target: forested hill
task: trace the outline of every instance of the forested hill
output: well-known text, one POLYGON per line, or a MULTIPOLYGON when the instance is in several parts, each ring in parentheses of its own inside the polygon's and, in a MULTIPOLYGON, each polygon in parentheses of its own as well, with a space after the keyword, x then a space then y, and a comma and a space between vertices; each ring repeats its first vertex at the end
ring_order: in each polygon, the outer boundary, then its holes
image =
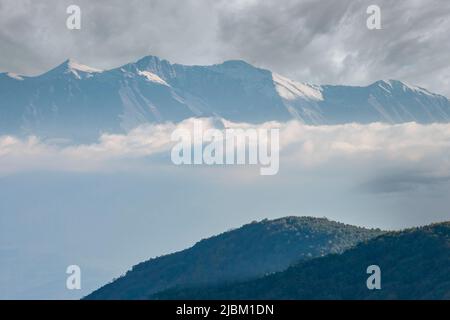
POLYGON ((144 299, 157 292, 177 286, 210 285, 232 281, 242 281, 262 276, 266 274, 287 269, 291 265, 302 260, 323 256, 332 253, 340 253, 358 243, 383 233, 379 230, 370 230, 327 220, 322 218, 302 217, 285 217, 277 220, 254 222, 199 242, 191 248, 175 253, 149 260, 135 266, 124 276, 108 284, 89 295, 86 299, 144 299))
POLYGON ((302 262, 282 272, 266 276, 256 280, 216 287, 187 289, 173 289, 148 298, 157 299, 450 299, 450 221, 425 227, 406 230, 401 232, 389 233, 360 244, 342 254, 337 254, 302 262), (366 272, 368 265, 378 265, 381 269, 381 290, 368 290, 366 281, 369 276, 366 272))

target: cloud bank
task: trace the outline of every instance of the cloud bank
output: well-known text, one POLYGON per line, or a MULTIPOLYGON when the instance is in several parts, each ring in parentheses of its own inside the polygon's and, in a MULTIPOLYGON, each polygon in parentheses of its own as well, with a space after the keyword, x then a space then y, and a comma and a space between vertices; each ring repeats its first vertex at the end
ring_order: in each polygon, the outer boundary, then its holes
MULTIPOLYGON (((224 128, 261 129, 278 128, 280 132, 280 172, 289 172, 293 170, 327 170, 332 171, 347 170, 350 180, 354 170, 376 174, 376 179, 366 188, 376 191, 383 191, 382 184, 387 184, 386 190, 395 190, 415 184, 430 184, 434 182, 445 181, 450 175, 450 124, 436 124, 424 125, 413 123, 392 125, 376 123, 366 125, 354 124, 327 126, 308 126, 294 120, 286 123, 270 122, 258 125, 208 119, 201 119, 203 130, 215 128, 220 130, 224 128)), ((177 124, 170 123, 142 125, 126 134, 103 134, 95 144, 70 145, 41 140, 35 136, 25 139, 9 136, 0 137, 0 174, 5 175, 26 171, 109 172, 120 171, 150 171, 156 168, 174 169, 175 165, 170 160, 171 149, 175 144, 170 135, 176 130, 180 129, 192 132, 195 119, 189 119, 177 124)), ((240 166, 242 170, 250 169, 252 165, 240 166)), ((201 165, 197 168, 213 168, 215 166, 201 165)), ((230 166, 225 166, 224 171, 230 166)))

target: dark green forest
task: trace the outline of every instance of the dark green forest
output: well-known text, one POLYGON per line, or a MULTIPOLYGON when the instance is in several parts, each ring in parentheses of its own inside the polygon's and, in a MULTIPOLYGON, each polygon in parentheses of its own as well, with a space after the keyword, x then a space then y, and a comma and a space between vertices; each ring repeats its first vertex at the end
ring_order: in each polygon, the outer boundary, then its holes
MULTIPOLYGON (((122 277, 113 281, 92 293, 85 299, 146 299, 151 298, 153 294, 172 288, 195 286, 207 286, 253 279, 284 270, 301 261, 309 260, 331 254, 339 254, 361 242, 383 234, 382 230, 371 230, 332 221, 323 218, 301 217, 288 217, 274 220, 265 220, 248 224, 241 227, 201 241, 190 248, 182 251, 148 260, 135 266, 122 277)), ((188 295, 198 296, 200 292, 194 291, 188 295)), ((249 291, 247 295, 252 296, 254 291, 249 291)), ((235 293, 230 292, 230 298, 235 293)))
POLYGON ((396 232, 388 233, 363 243, 341 254, 331 254, 327 256, 301 262, 281 272, 265 276, 254 280, 217 286, 189 288, 176 288, 147 297, 151 299, 450 299, 450 222, 396 232), (366 280, 369 276, 366 272, 367 265, 378 265, 381 269, 381 290, 369 290, 366 285, 366 280))

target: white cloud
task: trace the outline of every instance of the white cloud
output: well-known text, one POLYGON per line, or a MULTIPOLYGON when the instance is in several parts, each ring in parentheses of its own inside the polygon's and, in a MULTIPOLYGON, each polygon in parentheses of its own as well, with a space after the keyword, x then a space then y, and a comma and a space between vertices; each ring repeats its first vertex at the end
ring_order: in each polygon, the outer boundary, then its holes
MULTIPOLYGON (((376 123, 366 125, 352 124, 325 126, 306 126, 295 120, 285 123, 270 122, 258 125, 203 119, 203 129, 218 128, 274 128, 280 128, 280 170, 324 168, 338 168, 341 164, 349 165, 353 164, 371 171, 389 168, 406 168, 436 176, 448 176, 450 168, 450 124, 438 124, 424 125, 413 123, 392 125, 376 123)), ((63 145, 44 141, 35 136, 24 139, 8 136, 0 136, 0 173, 5 174, 23 171, 43 170, 82 171, 135 170, 151 170, 152 166, 166 165, 170 170, 170 150, 174 143, 170 139, 172 132, 176 129, 192 130, 194 119, 188 119, 176 125, 172 123, 143 125, 125 134, 102 134, 97 143, 81 145, 63 145)))

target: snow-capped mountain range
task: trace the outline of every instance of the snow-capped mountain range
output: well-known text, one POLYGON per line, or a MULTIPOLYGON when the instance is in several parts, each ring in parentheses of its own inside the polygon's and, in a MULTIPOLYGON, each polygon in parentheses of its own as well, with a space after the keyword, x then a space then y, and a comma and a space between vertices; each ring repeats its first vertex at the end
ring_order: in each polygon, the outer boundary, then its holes
POLYGON ((284 121, 295 119, 313 125, 355 122, 362 123, 379 122, 398 123, 414 121, 419 123, 450 122, 450 102, 448 98, 396 80, 378 81, 366 87, 333 85, 315 85, 297 82, 267 70, 255 67, 243 61, 234 60, 215 65, 203 66, 189 66, 174 64, 154 56, 146 56, 138 61, 105 71, 83 65, 70 59, 55 68, 41 75, 32 77, 9 73, 0 73, 0 134, 13 134, 20 135, 35 134, 39 136, 78 139, 90 139, 104 132, 124 132, 146 122, 180 121, 192 117, 221 117, 232 121, 256 123, 273 120, 284 121))

